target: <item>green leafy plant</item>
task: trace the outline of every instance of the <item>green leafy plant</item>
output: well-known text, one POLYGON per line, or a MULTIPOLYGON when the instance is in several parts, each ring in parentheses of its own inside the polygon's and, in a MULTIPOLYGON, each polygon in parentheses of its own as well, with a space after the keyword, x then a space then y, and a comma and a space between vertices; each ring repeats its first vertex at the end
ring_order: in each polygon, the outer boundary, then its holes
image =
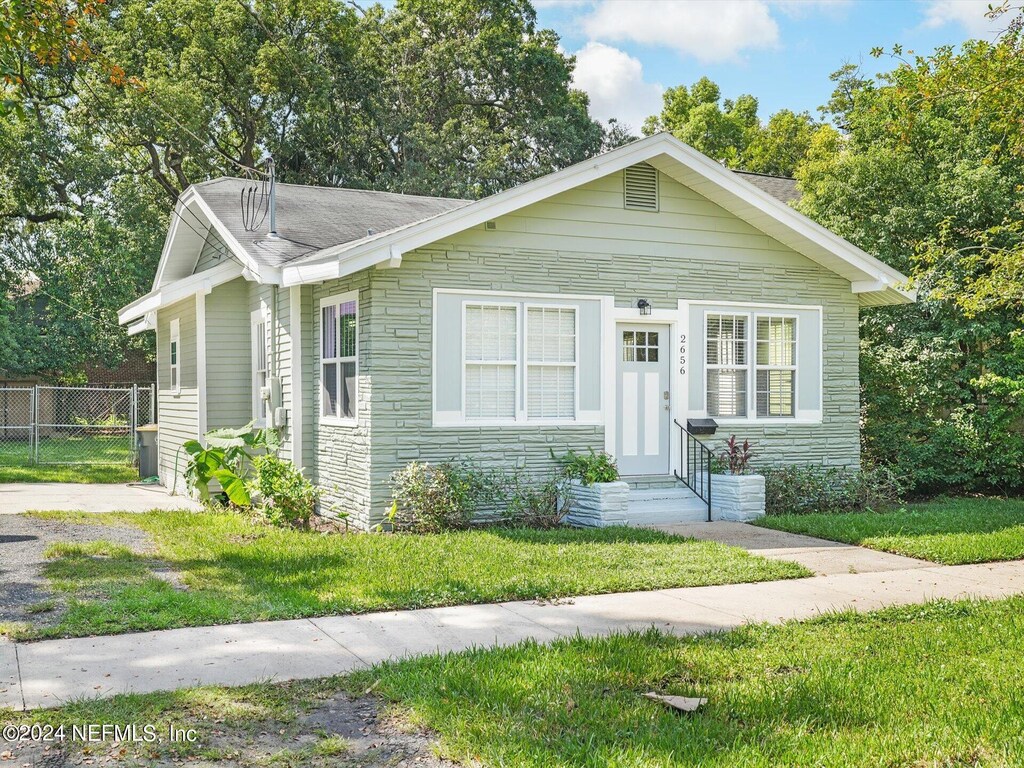
POLYGON ((477 513, 487 506, 493 506, 499 495, 493 473, 487 473, 468 463, 451 461, 438 464, 412 462, 391 474, 390 479, 392 502, 386 519, 393 530, 427 533, 467 528, 477 513))
POLYGON ((614 457, 604 452, 595 452, 592 448, 586 455, 570 449, 561 456, 556 456, 551 450, 551 457, 559 464, 563 478, 579 480, 583 485, 613 482, 618 481, 620 476, 614 457))
POLYGON ((226 428, 209 431, 205 435, 206 446, 196 440, 186 441, 182 446, 189 455, 189 462, 185 472, 186 483, 197 492, 203 502, 211 501, 210 485, 216 481, 229 502, 240 507, 250 507, 252 501, 247 479, 251 458, 259 452, 276 451, 280 444, 279 436, 275 430, 263 429, 253 429, 253 421, 240 428, 226 428))
POLYGON ((719 458, 720 462, 717 466, 724 466, 725 474, 739 475, 748 474, 750 470, 750 463, 754 455, 750 441, 746 440, 740 445, 735 435, 731 435, 726 442, 725 450, 720 453, 719 458))
POLYGON ((286 525, 296 527, 308 527, 315 510, 318 494, 316 488, 291 461, 283 460, 273 453, 252 457, 253 479, 250 485, 252 491, 259 495, 261 511, 270 522, 276 525, 286 525))
POLYGON ((891 469, 877 466, 856 470, 815 465, 791 465, 761 470, 765 477, 766 511, 767 515, 826 513, 841 513, 863 511, 880 511, 897 505, 905 492, 905 486, 891 469))

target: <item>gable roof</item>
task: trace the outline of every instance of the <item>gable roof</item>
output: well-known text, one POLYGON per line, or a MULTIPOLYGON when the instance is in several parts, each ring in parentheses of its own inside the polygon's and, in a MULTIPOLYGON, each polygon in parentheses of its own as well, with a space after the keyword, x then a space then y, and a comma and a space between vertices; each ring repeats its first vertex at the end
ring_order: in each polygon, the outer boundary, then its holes
POLYGON ((775 239, 848 280, 863 306, 913 302, 916 292, 902 288, 909 278, 796 211, 790 204, 800 197, 794 180, 726 168, 666 133, 659 133, 481 200, 473 201, 338 188, 282 184, 276 186, 278 238, 268 237, 266 220, 258 233, 244 230, 241 220, 241 196, 247 180, 225 177, 191 186, 179 197, 151 292, 120 310, 122 324, 146 316, 146 323, 135 326, 139 331, 150 325, 153 311, 189 291, 210 287, 240 275, 256 282, 290 285, 322 282, 381 264, 399 267, 403 254, 630 166, 644 161, 775 239), (235 257, 214 270, 193 275, 196 256, 212 229, 235 257))
POLYGON ((425 246, 638 163, 645 162, 802 255, 850 281, 863 306, 906 303, 914 300, 915 292, 898 287, 910 281, 903 274, 796 211, 781 198, 790 194, 778 179, 768 181, 762 175, 735 173, 666 133, 659 133, 497 194, 417 222, 326 249, 298 259, 283 268, 281 277, 284 285, 311 283, 344 276, 378 264, 400 265, 403 253, 425 246), (761 187, 770 185, 771 193, 761 187))

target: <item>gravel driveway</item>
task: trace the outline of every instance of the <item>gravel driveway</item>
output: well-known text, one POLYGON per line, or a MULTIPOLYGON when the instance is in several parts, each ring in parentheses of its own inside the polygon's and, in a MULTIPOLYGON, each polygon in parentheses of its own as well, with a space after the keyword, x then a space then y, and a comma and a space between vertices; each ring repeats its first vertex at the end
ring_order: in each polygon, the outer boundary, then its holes
POLYGON ((40 519, 23 515, 0 515, 0 622, 29 621, 37 625, 47 625, 59 621, 60 609, 35 614, 25 610, 54 597, 41 570, 46 560, 43 553, 50 544, 60 542, 83 543, 100 540, 121 544, 140 552, 151 551, 152 545, 146 533, 137 528, 68 523, 61 521, 40 519))

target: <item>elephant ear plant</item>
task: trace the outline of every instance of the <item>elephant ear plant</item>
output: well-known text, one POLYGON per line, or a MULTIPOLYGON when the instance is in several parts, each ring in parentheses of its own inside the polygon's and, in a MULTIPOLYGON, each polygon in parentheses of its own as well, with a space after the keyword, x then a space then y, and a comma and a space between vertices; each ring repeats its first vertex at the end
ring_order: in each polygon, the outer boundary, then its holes
POLYGON ((206 447, 196 440, 186 441, 182 447, 191 457, 185 475, 187 483, 197 491, 203 502, 211 500, 210 483, 217 481, 230 503, 247 508, 252 502, 247 476, 252 458, 259 453, 276 451, 281 442, 275 429, 254 429, 251 422, 243 427, 212 430, 205 435, 206 447))

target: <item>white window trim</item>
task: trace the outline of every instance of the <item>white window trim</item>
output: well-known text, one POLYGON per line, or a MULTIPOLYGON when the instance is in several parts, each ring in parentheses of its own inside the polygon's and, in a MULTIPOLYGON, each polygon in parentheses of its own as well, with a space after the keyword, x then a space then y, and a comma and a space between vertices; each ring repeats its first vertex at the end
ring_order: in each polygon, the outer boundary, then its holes
MULTIPOLYGON (((266 386, 270 386, 271 371, 270 366, 271 329, 268 308, 261 302, 260 308, 252 311, 250 324, 251 346, 251 406, 253 422, 256 427, 262 428, 267 426, 269 414, 263 415, 263 402, 258 381, 257 356, 257 340, 256 329, 260 324, 264 324, 264 352, 266 379, 266 386)), ((271 405, 267 405, 268 411, 271 405)))
MULTIPOLYGON (((331 426, 352 427, 357 426, 360 413, 361 392, 359 384, 360 320, 359 291, 356 290, 323 298, 318 302, 317 319, 319 326, 319 333, 316 339, 317 379, 318 384, 316 402, 319 424, 331 426), (331 358, 330 361, 338 363, 353 362, 355 366, 355 386, 352 418, 335 415, 323 415, 323 366, 326 362, 323 356, 323 308, 334 306, 349 302, 355 302, 355 347, 353 356, 348 356, 331 358)), ((340 404, 341 368, 339 364, 339 402, 340 404)), ((340 350, 341 339, 339 334, 338 349, 340 350)))
POLYGON ((522 395, 526 386, 521 383, 524 334, 524 323, 519 303, 512 301, 488 301, 464 300, 461 305, 462 330, 460 360, 461 364, 461 418, 466 424, 481 425, 513 425, 519 423, 524 413, 522 395), (485 307, 513 309, 516 313, 516 355, 514 361, 500 360, 489 361, 485 360, 475 361, 467 360, 467 329, 466 315, 468 307, 485 307), (514 367, 514 394, 515 414, 514 418, 480 417, 471 417, 466 414, 467 394, 467 368, 471 365, 494 365, 514 367))
POLYGON ((180 395, 181 391, 181 358, 182 356, 180 334, 180 318, 175 318, 170 320, 169 327, 169 338, 168 355, 170 392, 174 395, 180 395), (174 351, 173 362, 171 353, 172 347, 174 351))
POLYGON ((579 374, 578 370, 580 350, 579 342, 580 338, 579 309, 577 305, 559 305, 548 303, 524 302, 521 310, 523 334, 522 343, 524 368, 522 377, 523 389, 522 410, 525 421, 534 424, 540 421, 551 423, 573 424, 579 421, 579 374), (572 363, 558 362, 529 362, 529 324, 528 320, 529 310, 535 308, 546 309, 571 310, 574 318, 574 358, 572 363), (573 386, 574 408, 572 417, 550 418, 530 418, 528 414, 529 394, 529 371, 531 367, 573 367, 573 386))
POLYGON ((730 419, 740 421, 747 421, 751 414, 750 404, 751 372, 751 340, 750 335, 751 313, 733 309, 719 312, 705 311, 703 320, 704 334, 704 366, 703 379, 705 410, 709 412, 708 372, 714 370, 724 370, 728 371, 743 370, 746 382, 746 416, 728 417, 711 416, 716 419, 730 419), (744 351, 745 364, 711 364, 707 362, 708 336, 708 321, 710 316, 714 316, 736 318, 741 317, 746 320, 745 336, 742 340, 744 351))
POLYGON ((752 346, 753 354, 749 359, 754 372, 748 377, 754 391, 750 392, 753 407, 753 414, 757 419, 767 422, 777 422, 796 418, 798 412, 800 375, 799 371, 800 329, 800 321, 798 315, 789 313, 760 311, 754 312, 750 330, 750 342, 752 346), (761 365, 757 363, 757 323, 760 318, 769 319, 793 319, 793 365, 789 366, 771 365, 761 365), (757 408, 757 373, 762 370, 766 371, 779 370, 788 370, 793 372, 793 413, 789 416, 758 416, 756 412, 757 408))
MULTIPOLYGON (((815 312, 817 316, 819 339, 816 355, 818 380, 819 408, 814 410, 800 410, 799 405, 799 372, 794 387, 795 417, 756 417, 756 402, 751 406, 748 401, 748 417, 711 417, 721 426, 736 426, 751 425, 762 426, 803 424, 816 425, 823 423, 824 385, 824 314, 822 305, 806 305, 717 301, 689 302, 704 308, 701 314, 705 349, 700 372, 693 371, 701 376, 704 402, 702 410, 689 410, 688 417, 709 417, 706 387, 707 366, 706 353, 707 316, 718 314, 749 314, 752 319, 757 315, 776 317, 797 317, 797 335, 800 323, 799 312, 815 312)), ((757 396, 748 383, 748 398, 757 396)), ((797 356, 799 360, 800 348, 798 343, 797 356)))
MULTIPOLYGON (((435 289, 432 341, 433 377, 435 396, 438 372, 436 366, 437 333, 436 295, 440 293, 495 297, 490 299, 479 298, 463 299, 460 306, 462 331, 460 340, 461 390, 461 406, 459 411, 439 412, 434 398, 432 424, 436 427, 450 428, 503 427, 530 428, 565 425, 587 426, 604 424, 601 410, 584 418, 580 409, 579 377, 578 373, 580 346, 579 307, 571 301, 601 299, 590 295, 538 294, 521 294, 482 290, 465 291, 454 289, 435 289), (466 417, 466 306, 493 306, 516 307, 517 313, 516 418, 466 417), (576 370, 574 394, 575 400, 575 416, 571 418, 528 418, 526 394, 526 311, 528 307, 572 309, 576 318, 575 361, 576 370)), ((552 363, 552 365, 569 365, 564 363, 552 363)), ((510 364, 508 360, 500 364, 510 364)))

